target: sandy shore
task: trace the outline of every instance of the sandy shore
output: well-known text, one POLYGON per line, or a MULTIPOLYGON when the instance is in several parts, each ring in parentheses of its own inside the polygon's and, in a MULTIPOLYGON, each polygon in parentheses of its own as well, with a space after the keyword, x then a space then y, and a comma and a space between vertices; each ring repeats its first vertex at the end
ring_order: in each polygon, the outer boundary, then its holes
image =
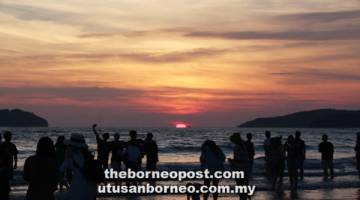
MULTIPOLYGON (((346 188, 344 189, 327 189, 307 190, 303 190, 298 192, 298 196, 295 198, 291 198, 289 191, 285 191, 283 196, 280 196, 275 193, 268 191, 260 191, 256 192, 252 199, 259 200, 288 200, 292 199, 303 200, 360 200, 360 188, 346 188)), ((186 195, 150 195, 148 196, 130 196, 128 197, 124 196, 104 197, 100 197, 96 199, 100 200, 186 200, 186 195)), ((11 200, 24 200, 25 196, 24 190, 13 190, 11 194, 11 200)), ((219 200, 236 200, 239 198, 236 196, 220 196, 219 200)), ((61 200, 62 194, 57 194, 57 200, 61 200)))
MULTIPOLYGON (((271 192, 263 191, 265 192, 257 192, 251 199, 260 200, 288 200, 292 199, 303 200, 360 200, 360 189, 333 189, 331 190, 309 190, 299 191, 297 198, 291 198, 289 192, 284 192, 284 196, 280 197, 276 194, 271 192)), ((136 197, 126 197, 104 198, 97 198, 100 200, 158 200, 186 200, 186 196, 175 195, 171 196, 167 195, 160 195, 156 196, 136 197)), ((238 197, 221 196, 219 199, 222 200, 238 200, 238 197)))
MULTIPOLYGON (((288 200, 292 199, 303 200, 360 200, 360 189, 331 189, 327 190, 309 190, 299 191, 297 198, 291 198, 289 192, 285 191, 284 195, 281 197, 272 192, 266 191, 255 192, 257 193, 251 199, 260 200, 288 200)), ((176 195, 160 195, 156 196, 134 197, 125 197, 103 198, 97 198, 100 200, 158 200, 186 200, 186 196, 176 195)), ((222 196, 218 199, 223 200, 238 200, 239 198, 235 196, 222 196)))
MULTIPOLYGON (((252 178, 249 184, 257 186, 255 194, 251 199, 260 200, 294 199, 303 200, 360 200, 360 182, 358 177, 353 174, 342 173, 338 172, 341 176, 336 176, 334 180, 328 180, 324 181, 320 175, 312 175, 309 171, 305 180, 299 182, 298 198, 291 198, 289 192, 289 185, 288 178, 284 176, 284 195, 281 197, 271 191, 269 183, 265 177, 260 175, 252 178)), ((119 195, 110 197, 109 196, 97 198, 100 200, 171 200, 186 200, 186 195, 161 195, 135 196, 126 197, 126 196, 119 195)), ((16 173, 16 181, 12 182, 11 200, 24 200, 27 188, 26 183, 21 179, 21 174, 18 170, 16 173)), ((176 181, 158 181, 156 185, 184 185, 184 182, 180 183, 176 181)), ((237 200, 238 196, 221 195, 219 200, 237 200)), ((234 185, 234 180, 222 180, 219 185, 234 185)), ((63 193, 56 193, 57 200, 62 200, 63 193)), ((203 183, 199 179, 198 183, 203 183)))

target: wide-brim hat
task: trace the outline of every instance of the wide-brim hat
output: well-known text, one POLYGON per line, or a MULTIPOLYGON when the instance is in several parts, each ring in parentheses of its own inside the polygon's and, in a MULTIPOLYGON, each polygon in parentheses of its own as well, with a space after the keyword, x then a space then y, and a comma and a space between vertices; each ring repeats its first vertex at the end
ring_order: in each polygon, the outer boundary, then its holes
POLYGON ((86 143, 85 138, 82 134, 74 133, 72 134, 71 135, 70 140, 66 140, 65 143, 66 145, 79 148, 86 148, 88 147, 86 143))

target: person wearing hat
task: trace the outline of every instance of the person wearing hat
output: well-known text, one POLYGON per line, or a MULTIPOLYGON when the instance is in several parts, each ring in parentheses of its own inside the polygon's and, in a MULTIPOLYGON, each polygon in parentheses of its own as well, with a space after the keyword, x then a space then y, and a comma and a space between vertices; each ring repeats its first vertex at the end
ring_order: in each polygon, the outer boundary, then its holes
POLYGON ((86 143, 84 136, 81 134, 73 133, 70 139, 65 142, 66 145, 68 145, 68 149, 66 155, 63 165, 61 167, 61 171, 65 172, 70 170, 72 173, 72 177, 70 187, 66 195, 66 200, 77 200, 81 199, 88 200, 95 200, 97 193, 97 183, 87 178, 84 171, 86 160, 91 154, 88 149, 88 145, 86 143))

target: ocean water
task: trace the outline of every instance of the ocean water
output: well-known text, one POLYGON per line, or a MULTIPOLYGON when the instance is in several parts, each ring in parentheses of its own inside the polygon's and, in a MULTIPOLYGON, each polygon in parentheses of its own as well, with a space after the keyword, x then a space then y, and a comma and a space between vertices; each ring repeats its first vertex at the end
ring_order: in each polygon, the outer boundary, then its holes
MULTIPOLYGON (((129 140, 128 134, 129 130, 137 130, 140 138, 144 139, 147 132, 152 132, 159 147, 160 162, 163 164, 173 165, 185 164, 183 165, 196 164, 199 160, 201 144, 208 139, 214 140, 222 149, 228 157, 232 157, 232 145, 229 140, 230 135, 235 132, 241 132, 244 140, 246 137, 246 133, 253 133, 253 141, 256 147, 256 154, 255 158, 259 163, 263 159, 264 153, 263 148, 264 134, 265 130, 270 130, 273 136, 283 136, 283 142, 291 134, 298 130, 302 131, 302 137, 306 144, 308 163, 310 164, 321 158, 318 152, 318 145, 321 141, 321 136, 325 133, 329 135, 329 140, 335 145, 335 159, 340 161, 353 160, 355 155, 353 149, 355 145, 356 133, 360 130, 354 129, 286 129, 278 128, 274 129, 252 128, 192 128, 186 129, 164 128, 103 128, 99 131, 103 133, 107 132, 111 134, 120 133, 120 139, 125 141, 129 140)), ((13 141, 17 146, 19 150, 19 155, 20 163, 23 163, 24 159, 31 155, 35 152, 37 142, 41 136, 49 136, 55 141, 58 136, 63 135, 68 139, 72 133, 80 133, 84 135, 88 144, 92 150, 96 150, 96 141, 91 128, 70 128, 51 127, 47 128, 2 128, 0 131, 9 130, 13 132, 13 141)), ((113 139, 111 136, 110 141, 113 139)))
MULTIPOLYGON (((199 156, 201 144, 208 139, 214 140, 222 149, 225 152, 230 156, 232 147, 229 138, 233 132, 241 132, 243 139, 246 139, 246 133, 253 133, 253 141, 256 147, 256 157, 259 158, 264 154, 262 146, 264 139, 264 134, 265 130, 270 130, 273 136, 283 136, 283 142, 291 134, 298 130, 302 132, 302 138, 305 140, 307 149, 307 157, 315 159, 321 157, 317 151, 318 145, 321 141, 321 136, 325 133, 329 135, 329 141, 333 142, 335 149, 335 158, 342 158, 353 157, 354 152, 353 150, 356 139, 356 134, 360 129, 299 129, 277 128, 196 128, 181 129, 169 128, 103 128, 98 132, 103 133, 110 133, 111 137, 109 141, 113 140, 112 136, 115 132, 120 134, 120 139, 125 141, 129 140, 128 134, 129 130, 137 130, 140 139, 144 139, 147 132, 152 132, 158 144, 162 162, 197 162, 199 156), (173 159, 174 155, 177 158, 173 159)), ((50 127, 48 128, 1 128, 0 132, 7 130, 13 131, 13 142, 17 145, 20 152, 20 157, 24 158, 34 153, 37 141, 43 136, 49 136, 55 141, 58 136, 63 135, 69 139, 71 133, 80 133, 84 135, 88 144, 91 149, 96 149, 96 144, 95 137, 90 128, 70 128, 50 127)))
MULTIPOLYGON (((158 144, 160 160, 159 167, 160 170, 198 170, 200 166, 199 164, 200 148, 202 143, 208 139, 214 140, 218 144, 228 157, 232 157, 232 145, 229 140, 230 135, 235 132, 240 132, 245 139, 246 133, 253 132, 253 141, 256 147, 256 152, 254 168, 254 176, 251 182, 258 186, 257 190, 268 190, 269 188, 263 176, 264 168, 264 153, 263 149, 264 133, 266 129, 272 131, 272 136, 283 136, 283 142, 291 134, 298 130, 302 131, 302 137, 305 141, 307 150, 305 165, 305 181, 299 184, 299 187, 307 190, 318 189, 345 188, 353 188, 360 187, 360 182, 358 178, 355 163, 355 154, 354 149, 356 137, 357 129, 286 129, 278 128, 274 129, 252 128, 192 128, 186 129, 164 128, 102 128, 101 133, 107 132, 111 134, 117 133, 121 134, 120 139, 126 141, 129 139, 128 132, 133 129, 137 130, 140 138, 145 138, 146 132, 152 132, 158 144), (329 140, 335 145, 335 158, 334 165, 336 177, 335 181, 323 183, 322 174, 320 156, 318 152, 318 145, 321 141, 321 136, 325 133, 329 135, 329 140)), ((13 141, 17 146, 19 150, 19 170, 16 178, 21 186, 21 171, 24 160, 35 152, 37 142, 41 136, 48 136, 55 140, 58 136, 63 135, 69 139, 71 133, 83 133, 91 150, 96 150, 96 141, 91 128, 63 128, 51 127, 49 128, 2 128, 0 131, 9 130, 13 132, 13 141)), ((222 184, 229 184, 223 180, 222 184)), ((287 181, 285 178, 285 186, 287 181)))

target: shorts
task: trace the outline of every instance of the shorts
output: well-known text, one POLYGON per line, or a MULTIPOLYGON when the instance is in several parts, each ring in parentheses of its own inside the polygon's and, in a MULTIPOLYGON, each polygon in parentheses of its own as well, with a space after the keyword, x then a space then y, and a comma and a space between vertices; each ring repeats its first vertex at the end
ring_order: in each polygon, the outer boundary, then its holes
POLYGON ((322 160, 322 168, 326 169, 329 168, 333 168, 333 161, 331 160, 322 160))

